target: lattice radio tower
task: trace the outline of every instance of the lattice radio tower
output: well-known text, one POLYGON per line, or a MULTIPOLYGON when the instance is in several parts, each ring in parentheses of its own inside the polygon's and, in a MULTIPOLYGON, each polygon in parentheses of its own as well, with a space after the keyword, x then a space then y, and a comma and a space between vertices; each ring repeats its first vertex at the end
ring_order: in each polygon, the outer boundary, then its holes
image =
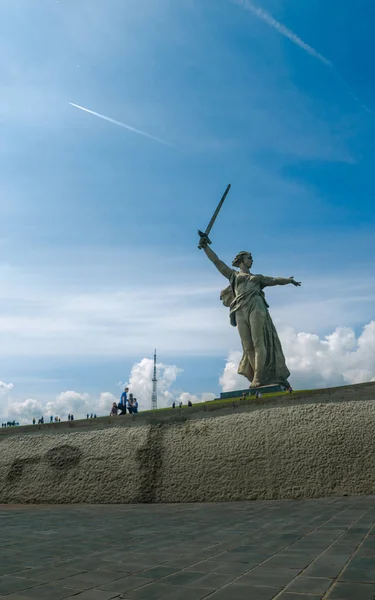
POLYGON ((152 380, 153 386, 152 397, 151 402, 152 406, 152 410, 156 410, 157 408, 157 381, 156 360, 156 350, 155 348, 154 355, 154 363, 153 376, 152 380))

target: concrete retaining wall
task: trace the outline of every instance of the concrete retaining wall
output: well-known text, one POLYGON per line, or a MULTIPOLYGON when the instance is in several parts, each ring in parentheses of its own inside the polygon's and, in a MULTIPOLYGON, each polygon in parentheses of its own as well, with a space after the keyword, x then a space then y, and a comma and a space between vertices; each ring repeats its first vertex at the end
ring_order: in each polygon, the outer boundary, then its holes
POLYGON ((375 383, 321 391, 312 395, 288 396, 252 404, 246 403, 234 409, 231 404, 214 412, 167 411, 155 416, 150 415, 99 420, 94 427, 80 427, 78 421, 71 427, 64 427, 11 430, 0 437, 0 503, 122 503, 145 502, 193 502, 315 497, 334 495, 375 493, 375 383))

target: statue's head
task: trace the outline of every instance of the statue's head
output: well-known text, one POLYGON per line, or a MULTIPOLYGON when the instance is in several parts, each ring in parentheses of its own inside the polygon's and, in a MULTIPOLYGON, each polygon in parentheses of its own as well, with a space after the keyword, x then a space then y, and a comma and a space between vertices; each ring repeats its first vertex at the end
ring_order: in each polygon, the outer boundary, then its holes
POLYGON ((241 264, 244 264, 246 267, 251 268, 253 261, 252 255, 250 252, 244 251, 240 251, 235 257, 232 262, 232 266, 235 267, 240 267, 241 264))

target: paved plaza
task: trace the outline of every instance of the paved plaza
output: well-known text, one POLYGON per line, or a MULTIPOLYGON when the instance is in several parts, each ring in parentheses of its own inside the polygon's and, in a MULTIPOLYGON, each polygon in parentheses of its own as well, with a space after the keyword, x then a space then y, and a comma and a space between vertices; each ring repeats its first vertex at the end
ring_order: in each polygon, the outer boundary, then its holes
POLYGON ((93 505, 28 506, 0 505, 1 535, 0 564, 0 597, 9 600, 59 600, 73 598, 77 600, 109 600, 117 598, 131 600, 199 600, 206 598, 213 600, 319 600, 375 600, 375 497, 346 497, 295 501, 265 501, 230 503, 175 505, 93 505))

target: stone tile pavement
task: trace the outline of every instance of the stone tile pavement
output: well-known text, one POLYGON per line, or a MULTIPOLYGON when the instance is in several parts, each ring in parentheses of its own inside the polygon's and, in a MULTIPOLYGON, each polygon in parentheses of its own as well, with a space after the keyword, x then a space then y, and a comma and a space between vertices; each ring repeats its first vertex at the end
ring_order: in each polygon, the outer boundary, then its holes
POLYGON ((375 500, 375 496, 288 501, 271 501, 178 505, 86 505, 36 506, 0 505, 1 542, 0 551, 0 597, 9 600, 111 600, 116 598, 125 600, 315 600, 375 600, 375 500))

